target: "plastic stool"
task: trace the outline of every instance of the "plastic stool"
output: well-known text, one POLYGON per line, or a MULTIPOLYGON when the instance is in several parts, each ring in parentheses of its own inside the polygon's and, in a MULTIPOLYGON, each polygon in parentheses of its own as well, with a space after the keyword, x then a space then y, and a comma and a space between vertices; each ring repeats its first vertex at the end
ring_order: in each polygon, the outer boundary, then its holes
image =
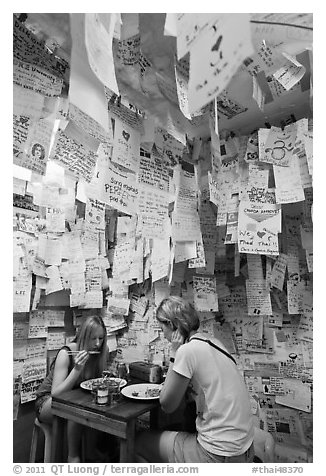
POLYGON ((45 440, 44 447, 44 463, 51 462, 51 453, 52 431, 52 426, 41 422, 35 417, 34 424, 30 452, 29 463, 35 463, 38 441, 41 429, 43 431, 45 440))

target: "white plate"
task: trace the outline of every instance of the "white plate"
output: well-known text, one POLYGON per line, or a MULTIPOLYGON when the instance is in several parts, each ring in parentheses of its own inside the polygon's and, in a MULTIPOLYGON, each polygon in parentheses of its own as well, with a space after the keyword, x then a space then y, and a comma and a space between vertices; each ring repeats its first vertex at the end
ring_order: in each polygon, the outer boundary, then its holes
MULTIPOLYGON (((91 379, 81 382, 80 386, 82 389, 89 390, 91 391, 93 382, 94 383, 100 383, 104 382, 109 379, 98 378, 94 378, 96 379, 91 379)), ((120 390, 123 387, 127 384, 127 380, 123 379, 111 377, 110 376, 109 380, 117 382, 119 385, 120 390)))
POLYGON ((136 384, 125 387, 120 391, 125 396, 132 399, 139 400, 149 400, 158 399, 160 395, 158 391, 156 395, 151 395, 150 392, 152 390, 160 390, 162 385, 150 383, 142 383, 140 384, 136 384))

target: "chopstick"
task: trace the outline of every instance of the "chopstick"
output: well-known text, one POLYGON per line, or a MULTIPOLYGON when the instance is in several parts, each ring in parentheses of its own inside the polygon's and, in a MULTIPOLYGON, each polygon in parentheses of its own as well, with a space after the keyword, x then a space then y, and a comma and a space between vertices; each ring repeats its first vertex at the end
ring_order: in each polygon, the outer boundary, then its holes
MULTIPOLYGON (((82 351, 80 350, 78 351, 67 351, 68 355, 75 355, 79 353, 80 352, 82 351)), ((91 355, 100 354, 100 351, 88 351, 88 354, 91 355)))

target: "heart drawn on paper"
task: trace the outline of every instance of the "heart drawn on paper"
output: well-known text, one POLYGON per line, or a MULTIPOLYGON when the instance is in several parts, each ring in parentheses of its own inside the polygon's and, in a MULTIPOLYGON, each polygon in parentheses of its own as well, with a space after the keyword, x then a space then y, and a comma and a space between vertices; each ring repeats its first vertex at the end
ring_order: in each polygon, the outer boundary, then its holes
POLYGON ((211 49, 211 51, 216 51, 216 52, 218 51, 222 41, 223 36, 221 35, 220 35, 217 40, 216 42, 211 49))
POLYGON ((130 137, 130 133, 127 132, 123 130, 122 133, 122 135, 127 142, 128 142, 128 141, 130 137))
POLYGON ((258 231, 257 234, 259 238, 261 238, 267 233, 263 232, 258 231))

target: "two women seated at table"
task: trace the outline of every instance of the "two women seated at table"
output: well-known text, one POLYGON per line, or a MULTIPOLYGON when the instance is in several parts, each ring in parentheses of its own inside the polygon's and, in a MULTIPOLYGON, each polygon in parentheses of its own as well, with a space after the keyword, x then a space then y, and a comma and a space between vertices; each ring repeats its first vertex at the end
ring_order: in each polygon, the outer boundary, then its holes
POLYGON ((180 431, 148 431, 140 433, 136 440, 137 462, 199 463, 253 462, 253 443, 254 429, 249 397, 244 381, 233 359, 222 344, 215 338, 210 338, 208 343, 207 335, 198 333, 200 322, 193 306, 179 297, 170 297, 163 300, 157 309, 156 316, 162 328, 165 338, 171 342, 171 360, 165 382, 160 393, 160 404, 165 413, 172 413, 178 408, 186 393, 192 393, 196 403, 196 433, 180 431))
MULTIPOLYGON (((52 396, 57 396, 64 392, 78 387, 82 381, 94 378, 101 377, 103 371, 106 367, 108 351, 107 346, 107 338, 106 329, 102 319, 98 316, 90 316, 85 319, 79 329, 74 341, 68 345, 62 347, 51 365, 49 373, 36 392, 36 397, 35 408, 38 419, 42 422, 52 424, 52 413, 51 408, 52 396), (71 351, 76 353, 72 356, 71 351)), ((68 451, 68 462, 72 462, 76 463, 80 462, 80 451, 82 432, 82 426, 72 421, 68 421, 67 429, 68 451)))

